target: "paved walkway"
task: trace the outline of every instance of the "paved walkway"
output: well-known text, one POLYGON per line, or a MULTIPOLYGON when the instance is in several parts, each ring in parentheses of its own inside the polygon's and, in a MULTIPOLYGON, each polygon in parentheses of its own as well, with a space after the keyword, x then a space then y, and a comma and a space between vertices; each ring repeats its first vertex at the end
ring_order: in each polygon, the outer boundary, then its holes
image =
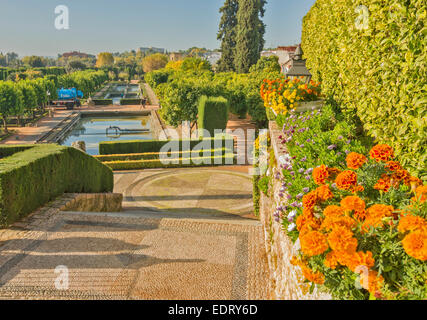
POLYGON ((149 99, 152 105, 159 106, 159 101, 156 95, 151 87, 146 83, 142 84, 144 85, 149 99))
POLYGON ((268 272, 261 224, 250 215, 250 183, 244 167, 154 170, 115 174, 116 191, 123 191, 126 197, 124 213, 83 213, 63 212, 56 214, 32 215, 23 226, 0 231, 0 298, 73 299, 242 299, 268 299, 268 272), (67 278, 57 278, 65 271, 69 272, 67 278), (195 185, 194 190, 190 190, 189 185, 195 185), (63 283, 59 279, 69 279, 63 283), (154 189, 158 195, 153 196, 154 189))

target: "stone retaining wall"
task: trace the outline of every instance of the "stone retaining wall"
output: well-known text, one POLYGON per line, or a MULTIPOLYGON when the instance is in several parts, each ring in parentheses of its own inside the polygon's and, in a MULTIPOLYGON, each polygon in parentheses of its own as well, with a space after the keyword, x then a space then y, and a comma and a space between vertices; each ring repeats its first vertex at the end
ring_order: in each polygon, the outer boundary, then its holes
POLYGON ((157 111, 158 110, 153 110, 152 109, 150 118, 151 126, 151 130, 153 134, 153 137, 158 140, 163 140, 168 139, 170 138, 165 129, 162 123, 159 115, 157 111))
POLYGON ((19 221, 14 223, 12 227, 25 228, 30 224, 36 224, 43 223, 44 220, 49 219, 61 211, 86 212, 122 212, 122 205, 123 195, 116 193, 105 193, 89 194, 67 193, 48 203, 31 214, 19 221))
MULTIPOLYGON (((278 196, 281 185, 280 180, 272 178, 272 186, 269 191, 269 197, 261 193, 260 204, 260 219, 264 228, 265 242, 270 272, 272 298, 280 300, 324 300, 331 299, 330 295, 325 293, 320 292, 316 289, 310 294, 309 290, 310 286, 303 283, 304 278, 299 267, 293 266, 290 262, 292 256, 296 255, 299 249, 298 242, 295 244, 289 239, 280 222, 276 222, 273 215, 277 207, 284 204, 284 198, 278 196)), ((276 158, 277 160, 286 151, 279 141, 278 137, 281 133, 275 122, 270 122, 269 131, 276 158)), ((269 167, 269 174, 273 177, 276 172, 269 167)))
POLYGON ((100 193, 96 194, 65 194, 63 197, 65 204, 59 209, 62 211, 91 212, 118 212, 122 211, 122 205, 123 195, 116 193, 100 193))

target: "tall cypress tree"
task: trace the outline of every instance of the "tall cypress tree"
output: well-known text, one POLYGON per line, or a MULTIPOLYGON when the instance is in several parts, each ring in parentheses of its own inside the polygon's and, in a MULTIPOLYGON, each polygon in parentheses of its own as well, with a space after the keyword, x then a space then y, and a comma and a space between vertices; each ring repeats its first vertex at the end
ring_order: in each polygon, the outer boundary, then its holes
POLYGON ((240 73, 247 73, 252 65, 256 64, 260 57, 260 54, 264 45, 264 41, 265 25, 260 18, 264 16, 265 10, 265 5, 268 0, 239 0, 239 6, 237 14, 236 48, 235 65, 236 71, 240 73))
POLYGON ((224 4, 220 9, 220 13, 222 13, 217 39, 222 41, 221 46, 222 56, 217 65, 217 70, 221 72, 234 71, 235 69, 235 65, 234 61, 235 55, 236 37, 237 17, 238 7, 239 5, 238 0, 226 0, 224 4))

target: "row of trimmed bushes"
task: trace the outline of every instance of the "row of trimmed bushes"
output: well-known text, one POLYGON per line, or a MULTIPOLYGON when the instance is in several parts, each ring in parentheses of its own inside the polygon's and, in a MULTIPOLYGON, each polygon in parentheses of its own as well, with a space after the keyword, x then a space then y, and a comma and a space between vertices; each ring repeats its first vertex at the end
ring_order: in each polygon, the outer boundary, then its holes
POLYGON ((112 99, 92 99, 92 100, 95 105, 112 105, 113 103, 112 99))
POLYGON ((198 127, 202 134, 203 133, 203 129, 208 131, 211 137, 214 137, 216 129, 222 130, 226 129, 230 107, 228 100, 223 97, 213 97, 203 96, 199 99, 198 106, 198 127))
POLYGON ((185 167, 204 166, 227 165, 232 165, 236 163, 235 157, 233 153, 228 153, 221 156, 201 157, 183 158, 179 158, 166 162, 159 160, 161 159, 140 160, 118 161, 104 162, 104 164, 108 166, 114 170, 134 170, 156 168, 170 168, 185 167))
MULTIPOLYGON (((140 153, 126 154, 97 155, 93 156, 97 159, 102 162, 122 161, 137 160, 147 160, 160 159, 161 157, 176 158, 188 158, 197 155, 197 157, 202 157, 205 152, 206 155, 206 150, 200 150, 194 151, 188 150, 190 151, 161 152, 140 153)), ((232 151, 226 148, 222 148, 218 149, 207 150, 207 152, 213 155, 223 155, 232 151)))
POLYGON ((112 170, 92 157, 76 149, 57 145, 46 144, 34 146, 28 149, 27 146, 18 146, 13 148, 5 147, 0 147, 0 154, 9 154, 11 155, 0 160, 0 226, 6 226, 27 215, 65 192, 76 193, 88 193, 109 192, 113 191, 113 175, 112 170))
POLYGON ((207 149, 216 149, 224 147, 230 149, 232 153, 234 150, 234 139, 230 136, 225 137, 213 138, 208 138, 201 140, 188 139, 172 140, 140 140, 124 141, 102 142, 99 145, 99 154, 102 155, 127 154, 140 153, 160 152, 165 145, 170 143, 175 145, 177 150, 184 150, 193 149, 200 144, 205 143, 203 144, 209 143, 210 147, 206 146, 207 149))
POLYGON ((0 147, 0 159, 3 158, 8 157, 18 152, 24 151, 30 149, 34 147, 34 145, 5 145, 0 147))
POLYGON ((66 72, 65 68, 59 67, 48 67, 30 68, 22 67, 18 68, 0 67, 0 80, 7 80, 8 76, 13 73, 24 73, 27 71, 40 71, 43 76, 50 75, 55 75, 57 76, 65 74, 66 72))
POLYGON ((314 79, 322 82, 322 93, 332 96, 348 110, 356 110, 366 130, 380 142, 390 144, 394 149, 402 165, 418 176, 427 179, 427 134, 426 68, 427 64, 426 35, 426 1, 381 0, 343 1, 317 0, 303 20, 302 45, 307 64, 313 75, 314 79))

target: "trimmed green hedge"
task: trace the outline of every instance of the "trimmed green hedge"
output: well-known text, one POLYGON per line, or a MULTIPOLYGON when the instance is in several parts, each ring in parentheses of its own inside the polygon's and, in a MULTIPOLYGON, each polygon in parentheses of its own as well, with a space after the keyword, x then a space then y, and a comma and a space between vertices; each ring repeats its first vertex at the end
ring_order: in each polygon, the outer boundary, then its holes
POLYGON ((198 126, 199 130, 205 130, 209 131, 211 137, 215 137, 215 129, 225 130, 227 125, 228 120, 229 106, 228 100, 223 97, 213 97, 203 96, 199 99, 198 106, 198 126))
POLYGON ((179 143, 179 150, 187 150, 189 149, 185 146, 189 143, 191 150, 200 143, 204 141, 210 141, 210 145, 209 149, 214 149, 220 147, 224 147, 233 146, 232 152, 234 152, 234 141, 232 137, 223 138, 210 138, 202 140, 167 140, 163 141, 157 140, 141 140, 125 141, 103 142, 99 142, 99 154, 102 155, 128 154, 135 153, 141 153, 160 152, 163 146, 164 146, 170 142, 174 142, 179 143), (222 140, 221 146, 216 146, 214 141, 222 140))
POLYGON ((427 52, 426 1, 376 0, 354 0, 350 1, 336 0, 317 0, 303 21, 302 45, 308 67, 316 80, 322 81, 322 92, 333 97, 349 110, 356 110, 366 130, 380 142, 391 144, 403 166, 409 168, 412 173, 427 179, 426 163, 427 159, 427 125, 426 74, 427 52), (357 27, 363 12, 355 11, 362 4, 369 9, 366 29, 357 27))
POLYGON ((95 105, 111 105, 113 104, 113 100, 111 99, 92 99, 92 101, 93 101, 95 105))
POLYGON ((141 105, 142 103, 142 99, 138 99, 126 98, 128 99, 124 98, 126 99, 121 99, 120 102, 121 105, 141 105))
MULTIPOLYGON (((23 217, 65 192, 76 193, 88 193, 109 192, 113 191, 113 173, 110 169, 92 157, 74 148, 48 144, 33 146, 31 149, 16 153, 0 160, 0 226, 6 226, 23 217)), ((5 149, 0 146, 0 150, 5 149)))
POLYGON ((104 162, 104 164, 108 166, 114 170, 134 170, 154 168, 171 168, 184 167, 207 166, 225 165, 229 164, 232 165, 236 163, 235 159, 234 154, 226 154, 222 156, 203 157, 189 158, 180 158, 176 161, 172 161, 168 164, 164 164, 159 159, 126 161, 120 161, 104 162), (216 164, 215 161, 218 161, 221 160, 221 164, 216 164), (209 160, 208 164, 203 162, 209 160), (184 159, 186 162, 190 163, 183 163, 184 159))
POLYGON ((0 159, 3 158, 8 157, 16 153, 24 151, 30 149, 34 147, 34 145, 5 145, 0 147, 0 159))
MULTIPOLYGON (((160 156, 166 156, 170 157, 173 156, 176 158, 186 158, 191 157, 191 151, 179 151, 175 152, 165 152, 161 153, 159 152, 145 153, 123 154, 101 155, 95 155, 94 157, 102 162, 110 161, 108 162, 115 161, 141 160, 160 159, 160 156)), ((226 148, 216 149, 209 150, 211 154, 215 154, 217 152, 222 155, 223 155, 232 151, 226 148)), ((200 150, 198 153, 199 156, 203 156, 204 150, 200 150)))

